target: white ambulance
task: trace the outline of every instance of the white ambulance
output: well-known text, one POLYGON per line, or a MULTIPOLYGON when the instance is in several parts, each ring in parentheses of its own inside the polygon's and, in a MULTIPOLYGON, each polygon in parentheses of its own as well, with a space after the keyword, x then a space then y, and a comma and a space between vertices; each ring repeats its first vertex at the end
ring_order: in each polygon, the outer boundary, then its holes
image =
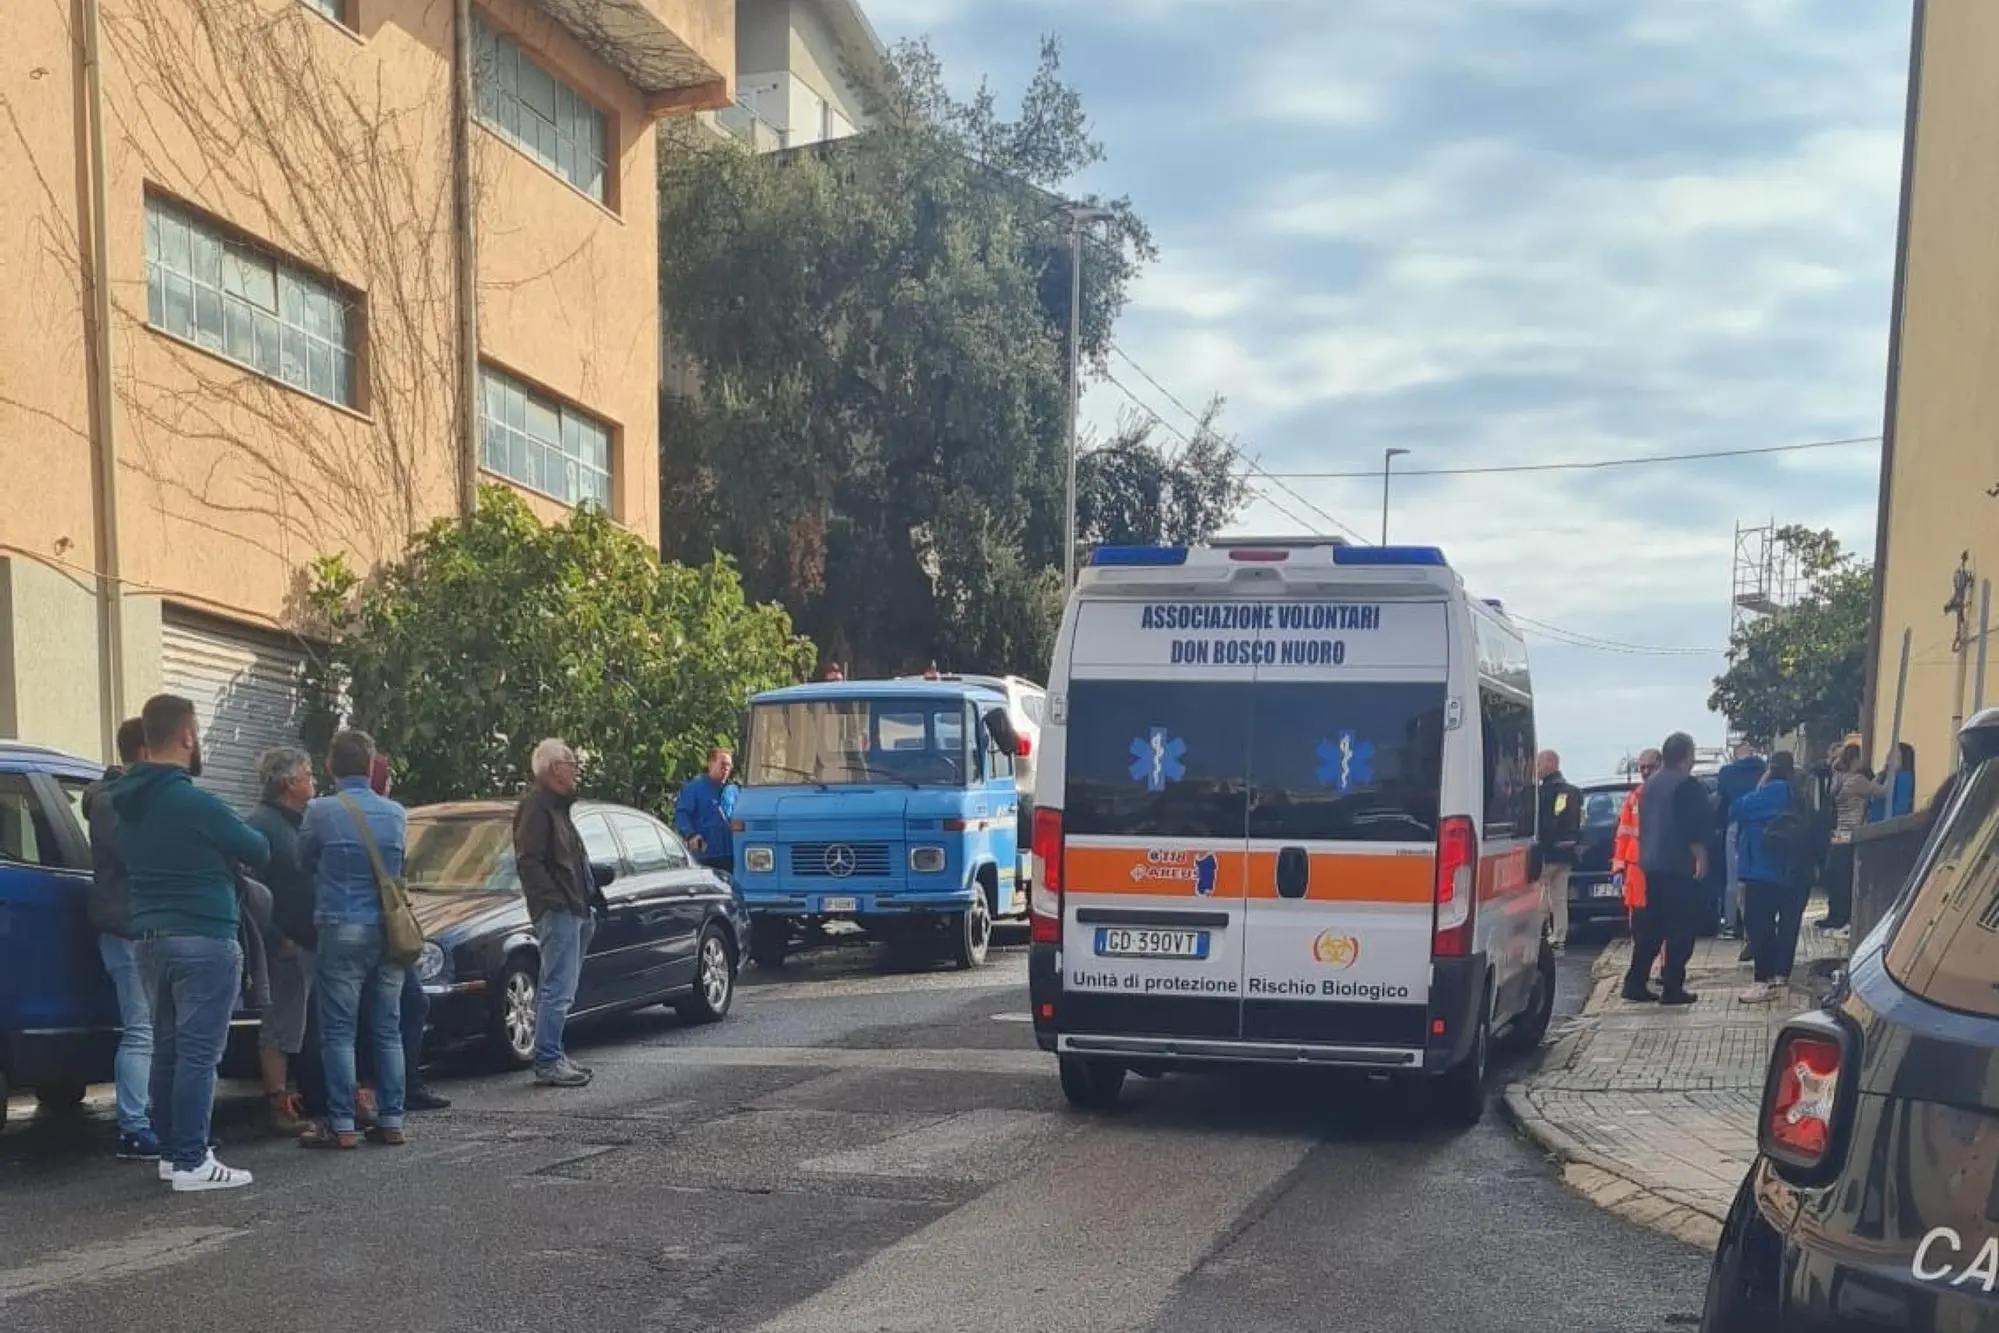
POLYGON ((1235 1062, 1338 1067, 1429 1078, 1444 1115, 1467 1124, 1483 1115, 1487 1061, 1496 1040, 1538 1045, 1553 1013, 1555 962, 1531 857, 1535 819, 1533 702, 1524 642, 1498 606, 1472 597, 1435 547, 1358 547, 1327 540, 1261 539, 1191 547, 1102 548, 1093 552, 1066 607, 1050 674, 1033 831, 1031 1005, 1039 1045, 1057 1056, 1064 1093, 1080 1108, 1112 1105, 1129 1071, 1151 1077, 1181 1066, 1235 1062))

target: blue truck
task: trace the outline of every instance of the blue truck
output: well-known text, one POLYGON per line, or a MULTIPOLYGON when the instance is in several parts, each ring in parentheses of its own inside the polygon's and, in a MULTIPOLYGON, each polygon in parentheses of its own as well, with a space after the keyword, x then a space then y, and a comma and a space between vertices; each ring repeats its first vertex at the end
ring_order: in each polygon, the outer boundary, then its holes
POLYGON ((752 918, 752 958, 761 966, 780 966, 796 939, 843 919, 905 954, 942 955, 967 970, 984 964, 995 919, 1024 915, 1028 895, 1017 823, 1020 800, 1014 769, 1020 746, 1003 694, 983 684, 940 680, 822 682, 766 692, 751 698, 739 771, 740 791, 734 814, 735 878, 752 918))

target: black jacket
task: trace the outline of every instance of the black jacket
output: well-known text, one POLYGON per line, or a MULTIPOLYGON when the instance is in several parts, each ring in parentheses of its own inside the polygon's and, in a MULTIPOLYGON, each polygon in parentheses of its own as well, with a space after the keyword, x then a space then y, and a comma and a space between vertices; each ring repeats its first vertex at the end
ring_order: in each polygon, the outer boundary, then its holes
POLYGON ((1538 784, 1537 844, 1543 865, 1574 865, 1578 862, 1581 837, 1582 800, 1580 790, 1571 784, 1558 771, 1538 784))
POLYGON ((87 917, 93 929, 102 934, 131 939, 128 876, 116 848, 114 834, 118 818, 107 793, 109 784, 124 773, 122 767, 112 766, 101 779, 88 785, 83 792, 82 807, 87 821, 92 863, 92 883, 87 895, 87 917))
POLYGON ((522 798, 514 816, 513 833, 517 870, 530 915, 536 918, 551 910, 579 917, 588 915, 594 887, 580 838, 570 814, 575 798, 559 795, 539 785, 522 798))
POLYGON ((263 880, 272 897, 272 920, 281 933, 299 947, 308 951, 316 949, 316 929, 314 923, 314 890, 311 876, 304 870, 299 851, 298 831, 302 823, 302 812, 268 803, 260 804, 245 821, 265 836, 270 845, 271 859, 263 880))
POLYGON ((1639 809, 1640 863, 1649 880, 1655 877, 1693 878, 1695 870, 1693 849, 1709 845, 1714 833, 1714 806, 1703 784, 1689 772, 1665 767, 1648 779, 1641 790, 1639 809))

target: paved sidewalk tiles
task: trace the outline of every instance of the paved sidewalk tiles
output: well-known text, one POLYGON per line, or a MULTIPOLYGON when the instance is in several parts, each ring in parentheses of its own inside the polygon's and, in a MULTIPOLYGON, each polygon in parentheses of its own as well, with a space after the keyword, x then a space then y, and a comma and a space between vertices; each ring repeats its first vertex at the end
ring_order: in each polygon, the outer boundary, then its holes
POLYGON ((1562 1163, 1565 1181, 1607 1210, 1703 1248, 1713 1248, 1728 1207, 1755 1154, 1754 1131, 1769 1054, 1776 1032, 1787 1019, 1813 1002, 1811 975, 1842 956, 1847 945, 1810 927, 1817 902, 1808 909, 1790 995, 1768 1004, 1743 1005, 1736 996, 1750 980, 1749 967, 1738 962, 1739 941, 1700 940, 1689 968, 1689 986, 1701 999, 1687 1010, 1625 1002, 1618 994, 1630 956, 1629 940, 1616 940, 1596 962, 1591 997, 1581 1013, 1543 1053, 1533 1072, 1506 1090, 1505 1107, 1525 1134, 1562 1163))

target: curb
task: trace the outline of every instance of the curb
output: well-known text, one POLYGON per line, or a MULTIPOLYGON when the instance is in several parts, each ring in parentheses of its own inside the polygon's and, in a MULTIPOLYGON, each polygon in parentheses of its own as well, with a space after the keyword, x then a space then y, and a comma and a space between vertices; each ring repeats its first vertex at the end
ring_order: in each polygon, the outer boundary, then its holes
POLYGON ((1532 1107, 1531 1090, 1526 1083, 1512 1083, 1500 1098, 1503 1111, 1519 1131, 1561 1169, 1563 1183, 1603 1210, 1706 1252, 1718 1246, 1724 1218, 1709 1208, 1632 1179, 1619 1164, 1586 1147, 1532 1107))

